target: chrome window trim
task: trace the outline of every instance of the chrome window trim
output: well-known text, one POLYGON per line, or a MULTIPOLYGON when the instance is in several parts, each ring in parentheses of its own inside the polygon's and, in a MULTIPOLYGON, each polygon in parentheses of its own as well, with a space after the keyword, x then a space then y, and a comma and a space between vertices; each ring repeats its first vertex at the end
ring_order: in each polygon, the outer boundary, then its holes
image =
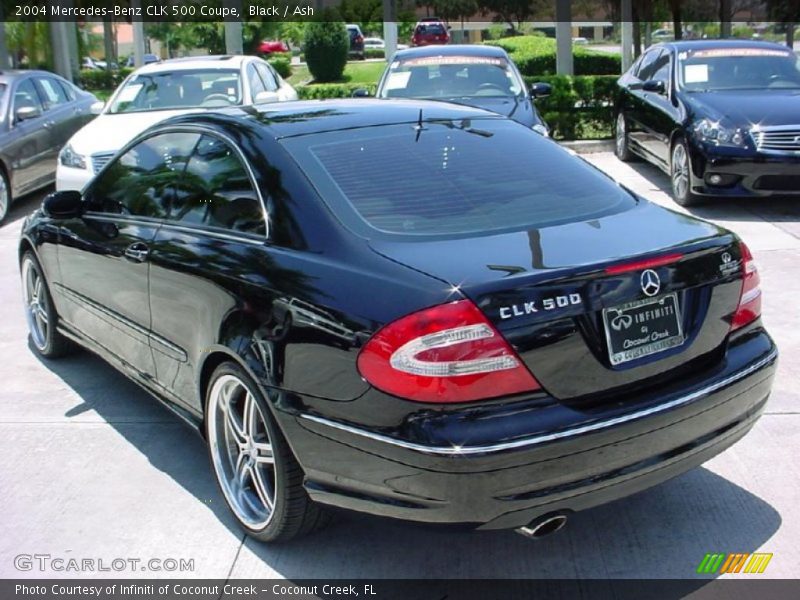
POLYGON ((776 360, 778 355, 777 349, 773 349, 768 355, 729 376, 724 379, 668 402, 613 418, 549 434, 545 434, 491 445, 438 447, 414 443, 369 431, 313 415, 301 414, 301 418, 362 437, 424 454, 444 456, 463 456, 488 454, 529 447, 606 429, 621 424, 634 421, 690 403, 713 393, 738 381, 776 360))

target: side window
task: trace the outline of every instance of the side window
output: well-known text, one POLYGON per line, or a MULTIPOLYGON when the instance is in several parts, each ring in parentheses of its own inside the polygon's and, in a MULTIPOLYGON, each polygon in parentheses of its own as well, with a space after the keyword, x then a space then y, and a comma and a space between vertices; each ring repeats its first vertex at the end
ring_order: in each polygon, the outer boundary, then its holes
POLYGON ((18 85, 14 94, 13 105, 13 115, 21 108, 35 108, 42 112, 43 108, 32 79, 29 78, 24 80, 18 85))
POLYGON ((268 65, 256 63, 256 68, 264 83, 267 91, 277 91, 279 87, 277 80, 272 70, 268 65))
POLYGON ((185 173, 177 186, 170 219, 183 223, 200 225, 248 233, 265 235, 266 231, 261 203, 245 168, 236 153, 223 141, 213 136, 203 135, 187 165, 185 173))
POLYGON ((107 213, 155 218, 164 218, 168 214, 175 184, 181 179, 185 167, 193 150, 200 138, 200 134, 173 132, 155 135, 140 142, 115 159, 95 180, 88 190, 87 199, 91 210, 107 213))
POLYGON ((69 98, 60 84, 55 79, 38 77, 36 81, 43 93, 44 103, 45 110, 49 110, 58 106, 69 102, 69 98))
POLYGON ((669 52, 663 52, 656 62, 655 60, 654 68, 654 72, 650 79, 664 81, 667 86, 669 85, 671 79, 670 72, 671 61, 669 52))
POLYGON ((64 92, 70 101, 75 101, 76 97, 75 89, 68 83, 64 81, 59 81, 58 84, 63 88, 64 92))
POLYGON ((658 58, 661 53, 661 49, 655 49, 647 52, 644 56, 636 74, 637 78, 644 82, 651 79, 656 70, 655 66, 658 58))
POLYGON ((247 76, 249 82, 252 102, 254 101, 256 96, 259 92, 266 91, 266 88, 254 66, 253 63, 249 63, 246 70, 247 76))

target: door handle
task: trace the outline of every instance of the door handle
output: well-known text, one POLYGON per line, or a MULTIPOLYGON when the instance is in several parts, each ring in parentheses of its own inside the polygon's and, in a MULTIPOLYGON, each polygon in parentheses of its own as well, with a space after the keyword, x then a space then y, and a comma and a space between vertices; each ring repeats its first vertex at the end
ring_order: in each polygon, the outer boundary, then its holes
POLYGON ((134 262, 143 262, 147 259, 150 250, 143 242, 135 242, 126 248, 124 254, 126 258, 134 262))

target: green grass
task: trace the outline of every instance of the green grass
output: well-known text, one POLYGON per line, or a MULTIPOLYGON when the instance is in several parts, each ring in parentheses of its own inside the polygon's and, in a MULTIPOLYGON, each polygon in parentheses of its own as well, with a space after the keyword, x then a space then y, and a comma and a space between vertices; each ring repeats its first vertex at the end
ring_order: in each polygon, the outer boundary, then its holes
MULTIPOLYGON (((343 76, 341 79, 333 83, 359 83, 368 84, 377 83, 386 65, 385 61, 368 62, 358 61, 347 62, 343 76)), ((312 83, 312 77, 306 65, 292 65, 292 75, 287 81, 293 85, 301 85, 312 83)))

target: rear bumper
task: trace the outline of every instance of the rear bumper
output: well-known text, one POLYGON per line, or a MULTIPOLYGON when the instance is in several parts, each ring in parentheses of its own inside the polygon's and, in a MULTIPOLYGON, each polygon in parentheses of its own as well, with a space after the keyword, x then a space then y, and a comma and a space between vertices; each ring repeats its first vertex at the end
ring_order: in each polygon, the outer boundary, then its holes
POLYGON ((465 523, 487 529, 520 527, 552 511, 578 511, 638 492, 701 464, 741 438, 757 420, 769 395, 777 361, 777 351, 768 335, 760 327, 730 346, 724 363, 710 377, 679 392, 672 391, 630 409, 604 413, 572 410, 582 420, 547 431, 541 430, 541 422, 551 421, 544 409, 518 413, 516 420, 529 420, 533 433, 492 443, 482 438, 479 443, 408 440, 314 414, 282 415, 281 424, 307 476, 306 489, 315 501, 343 508, 402 519, 434 523, 465 523))
POLYGON ((707 153, 695 145, 692 163, 692 189, 695 194, 722 197, 743 197, 800 194, 800 157, 789 155, 762 155, 750 157, 719 156, 707 153), (709 180, 712 175, 720 175, 723 179, 722 185, 712 185, 709 180))

